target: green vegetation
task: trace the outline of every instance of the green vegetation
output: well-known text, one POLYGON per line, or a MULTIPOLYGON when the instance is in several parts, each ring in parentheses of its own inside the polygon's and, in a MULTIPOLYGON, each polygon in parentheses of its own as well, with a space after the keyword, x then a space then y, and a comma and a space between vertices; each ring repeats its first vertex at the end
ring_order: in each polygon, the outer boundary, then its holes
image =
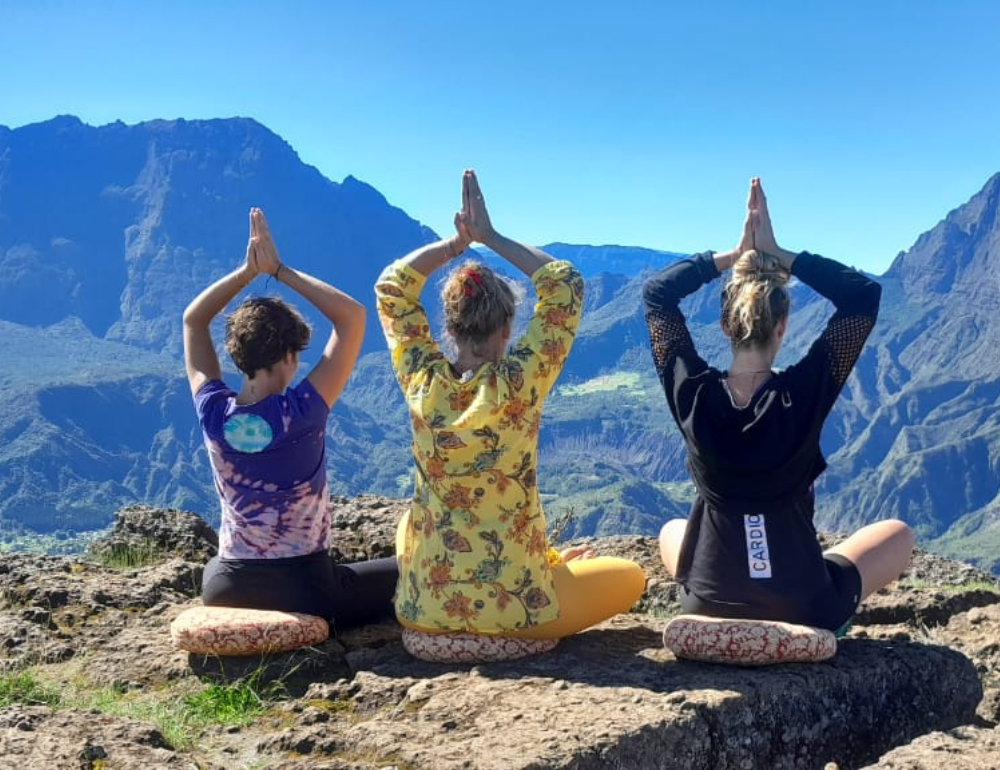
POLYGON ((274 701, 284 694, 284 686, 279 682, 263 682, 260 669, 244 679, 224 684, 210 683, 204 689, 177 697, 176 693, 165 690, 161 691, 130 692, 109 688, 90 691, 78 683, 71 695, 63 699, 62 706, 68 708, 91 709, 152 724, 160 731, 172 747, 182 750, 193 748, 198 737, 208 729, 223 726, 244 725, 266 712, 274 701))
POLYGON ((173 748, 183 750, 193 748, 196 739, 211 723, 194 715, 186 706, 183 699, 179 700, 174 694, 167 692, 123 692, 110 687, 94 691, 76 691, 61 704, 64 708, 89 709, 96 710, 106 714, 127 718, 153 725, 173 748))
POLYGON ((29 705, 44 705, 55 708, 59 705, 61 699, 59 690, 40 682, 29 669, 0 674, 0 708, 16 704, 29 705))
POLYGON ((543 500, 552 540, 559 541, 585 536, 606 536, 622 534, 636 534, 655 535, 667 519, 687 516, 693 488, 689 483, 649 482, 635 477, 608 483, 598 483, 588 487, 581 479, 578 492, 559 495, 546 495, 543 500))
POLYGON ((265 681, 262 667, 244 678, 228 683, 212 683, 199 690, 180 695, 169 689, 137 691, 110 687, 94 688, 85 675, 70 676, 68 681, 44 681, 32 667, 0 675, 0 708, 12 705, 44 705, 54 709, 96 710, 106 714, 128 718, 153 725, 173 748, 180 750, 190 749, 204 732, 212 728, 247 724, 270 709, 273 704, 288 694, 281 680, 265 681))
POLYGON ((88 557, 106 567, 116 569, 133 569, 151 565, 163 560, 163 555, 153 540, 145 539, 137 543, 114 543, 110 547, 88 550, 88 557))
POLYGON ((18 553, 72 556, 83 553, 97 537, 104 534, 107 530, 80 532, 72 532, 65 530, 52 533, 38 533, 27 530, 19 526, 10 525, 6 523, 0 524, 0 554, 18 553))
POLYGON ((943 556, 972 564, 985 571, 1000 575, 1000 522, 995 508, 991 508, 964 517, 947 530, 942 536, 930 541, 927 545, 927 549, 943 556))
MULTIPOLYGON (((109 524, 114 510, 156 489, 170 489, 170 498, 146 500, 151 504, 216 515, 217 506, 209 472, 197 436, 177 427, 192 424, 190 398, 174 365, 155 355, 124 380, 115 373, 112 384, 67 362, 74 328, 37 331, 17 327, 10 331, 18 351, 53 338, 42 370, 53 375, 34 400, 22 396, 38 390, 37 382, 16 375, 0 403, 0 475, 14 479, 13 493, 0 503, 0 552, 75 554, 85 550, 96 532, 78 532, 109 524), (52 448, 66 445, 80 450, 67 459, 52 448)), ((826 531, 852 531, 877 517, 898 516, 914 526, 921 546, 1000 574, 1000 529, 997 525, 993 465, 1000 428, 996 412, 1000 380, 912 378, 897 349, 915 334, 905 322, 903 339, 898 321, 877 326, 874 355, 865 355, 823 433, 830 469, 818 482, 817 522, 826 531)), ((572 508, 569 525, 557 528, 563 538, 590 534, 654 534, 667 516, 686 514, 691 488, 662 486, 687 482, 684 443, 671 418, 644 339, 631 332, 626 345, 588 349, 586 366, 572 357, 546 405, 540 436, 538 480, 550 519, 572 508)), ((330 484, 334 494, 368 493, 407 498, 413 485, 408 413, 383 351, 365 355, 331 417, 330 484)), ((714 294, 694 307, 691 328, 706 359, 718 364, 728 354, 716 329, 717 298, 714 294)), ((99 560, 110 567, 133 568, 157 561, 155 550, 140 547, 104 554, 99 560)), ((85 358, 103 364, 105 355, 122 353, 121 345, 88 339, 85 358)), ((823 305, 798 304, 803 325, 819 324, 823 305)), ((802 334, 797 348, 787 348, 788 363, 805 350, 810 335, 802 334)))
POLYGON ((264 669, 257 669, 248 677, 232 683, 222 684, 211 684, 202 691, 188 695, 183 700, 184 709, 192 717, 205 724, 230 725, 243 725, 267 711, 271 702, 279 699, 288 693, 280 680, 265 682, 262 675, 264 669))
POLYGON ((614 373, 595 377, 578 384, 564 385, 558 388, 558 394, 568 396, 581 396, 599 392, 614 392, 625 391, 632 395, 645 396, 647 392, 643 384, 641 375, 637 372, 619 371, 614 373))

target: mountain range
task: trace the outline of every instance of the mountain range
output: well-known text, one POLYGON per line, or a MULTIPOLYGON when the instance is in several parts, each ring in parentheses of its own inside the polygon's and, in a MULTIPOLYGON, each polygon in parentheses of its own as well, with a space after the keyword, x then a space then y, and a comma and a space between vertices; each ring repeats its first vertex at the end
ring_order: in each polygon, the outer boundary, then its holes
MULTIPOLYGON (((438 236, 353 176, 334 183, 300 160, 289 144, 254 120, 164 121, 94 127, 67 116, 16 129, 0 128, 0 356, 6 365, 0 372, 0 538, 12 543, 34 533, 73 533, 105 527, 118 507, 135 502, 192 510, 215 520, 217 503, 181 365, 181 312, 196 292, 243 260, 249 206, 264 208, 283 259, 340 287, 371 306, 372 284, 385 263, 438 236)), ((818 525, 839 532, 885 516, 899 516, 915 526, 922 544, 1000 570, 1000 320, 996 316, 1000 246, 1000 174, 972 197, 923 234, 879 279, 884 288, 881 318, 822 436, 830 467, 819 483, 818 525)), ((541 437, 539 480, 550 519, 563 535, 653 533, 668 516, 683 515, 691 496, 681 443, 653 373, 638 295, 647 272, 682 255, 632 247, 555 244, 543 247, 558 257, 573 259, 587 278, 586 314, 565 370, 548 404, 541 437)), ((410 488, 409 430, 402 399, 389 370, 381 332, 371 311, 363 355, 329 423, 330 484, 335 492, 406 496, 410 488)), ((699 349, 710 362, 724 366, 727 347, 718 331, 718 286, 709 286, 686 301, 685 309, 699 349)), ((791 332, 779 366, 802 354, 829 316, 830 306, 802 285, 794 286, 791 332)), ((285 295, 281 287, 258 279, 249 291, 285 295)), ((327 324, 298 302, 323 339, 327 324)), ((428 308, 436 324, 438 306, 428 291, 428 308)))

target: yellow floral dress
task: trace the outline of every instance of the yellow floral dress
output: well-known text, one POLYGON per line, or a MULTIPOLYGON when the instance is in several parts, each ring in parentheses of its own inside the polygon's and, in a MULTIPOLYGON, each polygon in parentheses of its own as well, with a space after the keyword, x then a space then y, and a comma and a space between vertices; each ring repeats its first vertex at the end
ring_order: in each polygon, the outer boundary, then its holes
POLYGON ((404 625, 426 629, 500 634, 545 623, 560 616, 552 575, 553 564, 546 534, 546 524, 536 485, 537 444, 543 402, 555 382, 572 345, 582 310, 583 278, 570 262, 552 261, 532 275, 537 297, 536 309, 525 333, 499 362, 482 365, 469 376, 457 376, 431 335, 426 314, 418 299, 426 277, 399 261, 387 267, 376 284, 377 307, 396 376, 407 401, 412 424, 415 482, 410 514, 401 525, 399 553, 400 581, 395 600, 396 614, 404 625))

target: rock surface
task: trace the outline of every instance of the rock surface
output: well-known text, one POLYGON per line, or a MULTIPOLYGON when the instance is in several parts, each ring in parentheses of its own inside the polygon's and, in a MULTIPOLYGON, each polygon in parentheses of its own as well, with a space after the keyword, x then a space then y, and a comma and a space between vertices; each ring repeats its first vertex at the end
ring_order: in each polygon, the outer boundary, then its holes
MULTIPOLYGON (((0 768, 290 768, 406 768, 532 768, 895 768, 908 770, 999 767, 1000 671, 1000 585, 987 574, 921 553, 901 582, 868 600, 832 662, 747 669, 678 661, 661 646, 664 618, 677 611, 674 586, 659 564, 654 540, 638 536, 592 540, 598 552, 634 558, 646 568, 649 587, 634 611, 561 642, 554 652, 536 658, 478 666, 443 666, 414 661, 402 648, 398 626, 390 622, 347 632, 314 648, 262 660, 201 658, 172 650, 167 626, 181 610, 196 603, 202 563, 215 549, 214 533, 196 518, 176 512, 130 509, 120 512, 113 533, 93 551, 102 558, 156 542, 157 563, 121 569, 69 557, 0 557, 0 673, 0 768), (272 684, 261 714, 241 724, 185 722, 177 706, 210 685, 252 675, 272 684), (24 675, 39 687, 8 694, 5 685, 24 675)), ((373 497, 335 498, 335 555, 349 561, 392 554, 394 526, 406 503, 373 497)))
POLYGON ((910 744, 895 750, 882 757, 878 763, 870 766, 864 770, 926 770, 930 768, 939 768, 943 770, 1000 770, 1000 729, 963 726, 943 733, 937 732, 917 738, 910 744))

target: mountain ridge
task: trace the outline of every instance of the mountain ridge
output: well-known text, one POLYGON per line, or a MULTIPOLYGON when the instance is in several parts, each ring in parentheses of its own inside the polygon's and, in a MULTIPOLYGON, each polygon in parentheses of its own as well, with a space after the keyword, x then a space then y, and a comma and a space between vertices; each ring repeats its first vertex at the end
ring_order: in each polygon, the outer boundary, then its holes
MULTIPOLYGON (((0 452, 0 526, 30 523, 42 530, 95 528, 108 523, 114 510, 130 502, 197 509, 211 519, 215 506, 208 469, 180 366, 180 313, 192 296, 243 259, 247 208, 262 204, 285 260, 327 279, 370 305, 372 283, 384 264, 437 236, 370 186, 350 175, 337 184, 300 160, 291 145, 253 119, 169 120, 90 127, 70 115, 16 129, 0 128, 0 332, 0 356, 26 364, 0 375, 7 395, 0 430, 20 451, 0 452), (80 404, 114 422, 126 414, 159 415, 161 427, 144 417, 113 446, 102 446, 100 421, 72 418, 80 404)), ((836 531, 891 514, 903 515, 923 537, 1000 570, 1000 562, 977 544, 1000 544, 1000 378, 1000 322, 991 316, 1000 294, 995 265, 1000 251, 1000 173, 967 201, 954 209, 895 259, 884 275, 881 317, 823 435, 831 469, 820 479, 817 521, 836 531)), ((648 272, 683 254, 617 245, 588 246, 557 242, 546 246, 556 257, 574 259, 588 279, 581 329, 543 421, 539 478, 552 517, 573 510, 569 530, 584 536, 618 525, 647 531, 668 515, 682 515, 690 495, 680 440, 653 374, 639 293, 648 272)), ((412 471, 405 406, 392 378, 375 312, 370 312, 364 353, 329 424, 330 483, 337 493, 407 495, 412 471)), ((718 284, 684 300, 691 331, 705 359, 724 367, 728 348, 718 329, 718 284)), ((804 352, 830 315, 830 305, 796 282, 790 335, 778 364, 786 365, 804 352)), ((329 324, 303 308, 321 337, 329 324)), ((283 292, 273 281, 255 284, 252 291, 283 292)), ((431 323, 439 323, 434 296, 426 297, 431 323)), ((303 371, 314 353, 305 351, 303 371)))

